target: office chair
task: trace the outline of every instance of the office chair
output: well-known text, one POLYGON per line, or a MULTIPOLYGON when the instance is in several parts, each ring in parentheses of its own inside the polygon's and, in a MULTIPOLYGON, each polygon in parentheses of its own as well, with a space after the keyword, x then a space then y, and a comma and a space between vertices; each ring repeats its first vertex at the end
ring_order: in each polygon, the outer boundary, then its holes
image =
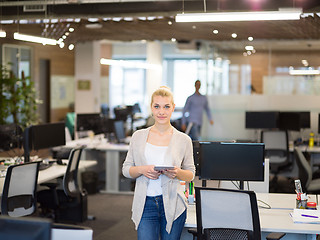
POLYGON ((78 182, 78 168, 81 155, 83 148, 78 148, 76 149, 72 149, 69 156, 69 160, 66 172, 63 178, 62 185, 63 189, 58 189, 58 183, 52 182, 41 184, 41 186, 46 186, 50 188, 38 192, 38 201, 40 204, 41 214, 45 216, 53 217, 55 222, 82 222, 87 220, 87 193, 80 188, 78 182))
POLYGON ((36 217, 11 217, 2 215, 0 218, 0 239, 5 240, 25 240, 23 239, 32 240, 51 240, 51 221, 49 220, 36 217))
POLYGON ((1 199, 1 212, 3 215, 7 215, 11 217, 19 217, 32 215, 36 210, 36 192, 38 175, 39 167, 40 162, 32 162, 16 165, 12 165, 8 167, 5 180, 4 185, 3 191, 1 199))
POLYGON ((289 156, 288 131, 273 130, 275 131, 270 130, 266 130, 261 132, 261 140, 265 145, 265 157, 269 159, 270 173, 274 175, 273 179, 270 183, 270 189, 275 192, 279 191, 278 174, 284 171, 292 171, 293 163, 289 156))
MULTIPOLYGON (((261 233, 259 216, 257 202, 255 193, 252 191, 247 191, 217 188, 195 187, 196 203, 196 211, 197 229, 187 230, 193 234, 193 239, 197 238, 199 240, 209 240, 213 239, 218 240, 261 240, 261 233)), ((281 239, 285 234, 283 233, 272 233, 272 235, 268 235, 267 239, 281 239)))
POLYGON ((299 178, 301 182, 302 190, 308 193, 320 193, 320 178, 313 179, 313 173, 312 168, 310 164, 307 160, 300 148, 296 147, 294 150, 294 154, 299 170, 299 178))
POLYGON ((51 236, 51 240, 71 239, 84 240, 92 240, 93 238, 93 231, 91 228, 87 227, 74 225, 57 223, 53 223, 52 225, 51 236))

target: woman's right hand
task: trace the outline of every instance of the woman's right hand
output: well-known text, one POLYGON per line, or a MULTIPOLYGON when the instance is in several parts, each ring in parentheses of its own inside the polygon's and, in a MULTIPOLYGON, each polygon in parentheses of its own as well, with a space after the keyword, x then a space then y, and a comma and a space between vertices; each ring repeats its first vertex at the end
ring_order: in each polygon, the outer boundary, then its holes
POLYGON ((154 180, 159 178, 159 177, 161 174, 161 172, 157 171, 154 170, 154 165, 144 165, 146 166, 141 166, 141 173, 146 177, 154 180))

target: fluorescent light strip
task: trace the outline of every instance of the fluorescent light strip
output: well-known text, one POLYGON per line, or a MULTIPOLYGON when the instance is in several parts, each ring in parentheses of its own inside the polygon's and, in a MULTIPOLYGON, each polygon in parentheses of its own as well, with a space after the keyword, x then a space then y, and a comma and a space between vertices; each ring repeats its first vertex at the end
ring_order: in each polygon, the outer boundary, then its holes
POLYGON ((177 14, 175 18, 176 22, 211 22, 234 21, 251 21, 274 20, 299 20, 303 9, 291 9, 293 10, 271 11, 267 11, 245 12, 228 12, 206 13, 191 13, 177 14))
POLYGON ((19 40, 31 42, 44 44, 49 45, 56 45, 57 43, 57 41, 53 39, 46 38, 33 36, 29 35, 21 34, 16 32, 15 34, 14 32, 14 39, 19 40))
POLYGON ((289 74, 292 75, 318 75, 320 74, 320 70, 297 70, 291 69, 290 71, 289 69, 289 74))
POLYGON ((5 38, 6 36, 6 32, 1 30, 0 31, 0 36, 1 38, 5 38))
POLYGON ((119 67, 134 68, 150 69, 157 70, 161 70, 162 68, 161 66, 156 64, 142 63, 128 61, 120 60, 116 60, 101 58, 100 60, 100 64, 104 65, 121 66, 119 67))

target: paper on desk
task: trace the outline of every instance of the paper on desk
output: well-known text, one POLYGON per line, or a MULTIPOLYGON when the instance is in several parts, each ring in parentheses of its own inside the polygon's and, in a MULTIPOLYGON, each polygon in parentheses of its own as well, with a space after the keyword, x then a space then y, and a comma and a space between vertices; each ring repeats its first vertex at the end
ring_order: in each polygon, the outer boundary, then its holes
POLYGON ((320 224, 320 210, 316 210, 300 209, 294 209, 294 210, 290 215, 294 223, 303 223, 316 224, 320 224))

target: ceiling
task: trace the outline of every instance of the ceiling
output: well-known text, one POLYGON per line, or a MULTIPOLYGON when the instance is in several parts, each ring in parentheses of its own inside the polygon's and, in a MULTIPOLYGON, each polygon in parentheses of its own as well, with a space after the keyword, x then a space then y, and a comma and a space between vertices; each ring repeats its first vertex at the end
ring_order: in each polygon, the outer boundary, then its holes
POLYGON ((180 1, 170 0, 165 1, 161 0, 95 0, 89 1, 85 0, 21 1, 0 1, 0 19, 2 23, 0 27, 7 32, 7 37, 12 38, 14 32, 59 39, 71 26, 75 31, 70 33, 65 40, 65 44, 96 40, 126 41, 147 40, 154 40, 169 41, 173 38, 182 43, 207 41, 226 50, 239 50, 249 43, 248 38, 250 35, 255 39, 252 43, 257 50, 279 49, 288 50, 320 50, 320 15, 313 13, 320 13, 320 0, 208 0, 184 0, 180 1), (177 13, 188 12, 204 12, 205 7, 207 12, 228 11, 275 10, 281 8, 290 8, 292 7, 301 7, 305 15, 299 20, 281 21, 231 22, 207 23, 176 23, 174 17, 177 13), (231 33, 237 33, 236 40, 231 37, 231 33), (218 30, 219 34, 212 34, 214 29, 218 30), (8 22, 13 19, 13 23, 8 22))

